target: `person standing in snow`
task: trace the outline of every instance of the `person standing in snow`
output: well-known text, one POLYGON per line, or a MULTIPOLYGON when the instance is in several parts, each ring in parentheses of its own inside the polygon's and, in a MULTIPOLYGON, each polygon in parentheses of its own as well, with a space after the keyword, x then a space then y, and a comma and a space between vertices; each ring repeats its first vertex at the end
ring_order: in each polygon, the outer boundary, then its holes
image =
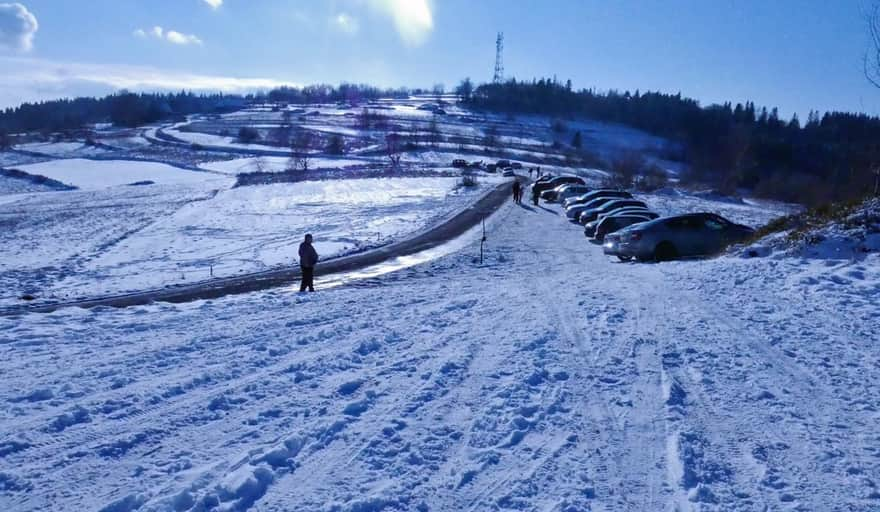
POLYGON ((513 191, 513 198, 514 202, 519 203, 519 201, 521 190, 521 186, 518 180, 515 180, 513 186, 512 193, 513 191))
POLYGON ((301 271, 301 283, 300 292, 305 292, 308 287, 309 292, 314 292, 314 267, 318 261, 319 257, 312 244, 313 238, 311 234, 306 234, 304 240, 299 247, 299 256, 301 271))
POLYGON ((539 201, 539 190, 535 188, 534 183, 532 186, 532 200, 534 205, 538 207, 539 201))

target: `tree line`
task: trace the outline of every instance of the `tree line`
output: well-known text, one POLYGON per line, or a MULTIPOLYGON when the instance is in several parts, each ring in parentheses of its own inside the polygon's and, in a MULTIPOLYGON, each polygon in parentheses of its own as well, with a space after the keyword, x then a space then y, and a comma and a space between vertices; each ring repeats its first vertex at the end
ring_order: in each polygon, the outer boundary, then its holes
POLYGON ((483 84, 475 87, 469 80, 462 81, 457 90, 463 102, 476 109, 510 113, 527 113, 564 117, 583 117, 628 125, 673 141, 664 157, 683 161, 689 166, 682 180, 707 184, 729 193, 745 188, 761 196, 810 204, 857 198, 870 189, 874 179, 873 171, 880 162, 880 119, 863 114, 841 112, 811 113, 803 124, 796 114, 790 119, 781 119, 777 109, 758 108, 752 103, 701 106, 697 101, 678 94, 619 91, 598 92, 590 89, 573 90, 570 81, 563 84, 553 79, 483 84))
POLYGON ((239 109, 247 103, 274 102, 284 102, 294 104, 345 102, 354 103, 387 97, 401 97, 420 90, 412 91, 405 89, 382 89, 368 85, 343 83, 337 86, 329 85, 314 85, 303 87, 281 87, 265 92, 247 95, 201 94, 185 91, 174 93, 137 93, 123 91, 100 98, 86 97, 27 103, 0 111, 0 136, 11 133, 36 132, 50 133, 80 129, 91 124, 107 122, 124 127, 133 127, 196 113, 212 113, 239 109))

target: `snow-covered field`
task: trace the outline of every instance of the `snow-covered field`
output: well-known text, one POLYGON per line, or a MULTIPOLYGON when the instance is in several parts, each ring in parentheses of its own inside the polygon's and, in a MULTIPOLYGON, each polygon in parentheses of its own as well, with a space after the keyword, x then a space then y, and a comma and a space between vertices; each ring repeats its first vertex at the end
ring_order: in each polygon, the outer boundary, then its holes
MULTIPOLYGON (((253 172, 281 172, 290 168, 290 158, 275 156, 265 156, 263 157, 254 157, 238 158, 231 160, 203 163, 200 167, 209 170, 231 175, 253 172)), ((328 158, 317 157, 309 159, 309 167, 314 169, 323 168, 342 168, 350 166, 371 164, 371 160, 344 158, 328 158)))
MULTIPOLYGON (((295 264, 296 247, 306 232, 314 233, 318 251, 324 258, 386 244, 460 211, 499 182, 486 177, 476 188, 457 188, 457 178, 400 178, 320 181, 233 188, 229 177, 215 178, 197 183, 16 196, 16 201, 0 205, 0 222, 5 222, 0 253, 0 303, 14 303, 25 292, 48 300, 133 291, 215 278, 295 264)), ((212 175, 175 169, 174 172, 212 175)))
MULTIPOLYGON (((376 512, 383 510, 710 511, 880 511, 880 260, 877 233, 861 241, 861 217, 850 230, 820 230, 823 243, 796 250, 774 249, 785 234, 716 259, 650 264, 620 263, 607 257, 553 207, 507 204, 487 221, 486 261, 479 263, 480 229, 430 251, 346 275, 318 276, 318 294, 296 295, 294 287, 179 305, 161 304, 121 309, 68 310, 0 319, 0 511, 91 510, 104 512, 224 510, 376 512)), ((141 290, 295 264, 296 245, 310 231, 323 258, 358 251, 409 236, 466 208, 502 178, 481 177, 478 189, 458 189, 455 178, 342 179, 233 188, 233 174, 286 168, 286 156, 242 157, 241 152, 283 149, 182 129, 178 123, 162 128, 178 138, 216 148, 209 152, 155 142, 158 125, 141 131, 108 129, 97 134, 113 161, 75 159, 94 149, 79 142, 37 143, 19 147, 63 160, 3 152, 0 164, 81 188, 62 192, 18 178, 0 177, 0 305, 19 304, 23 293, 50 300, 141 290), (200 166, 205 173, 169 165, 200 166)), ((377 101, 390 124, 422 137, 434 122, 446 140, 402 154, 409 171, 447 168, 454 157, 489 162, 506 156, 553 173, 576 172, 598 184, 603 170, 558 166, 575 131, 581 131, 586 148, 607 158, 635 148, 658 162, 667 142, 626 127, 596 122, 473 113, 448 104, 446 117, 416 108, 436 98, 377 101), (486 153, 483 139, 491 128, 506 146, 504 154, 486 153)), ((342 134, 351 157, 314 157, 311 167, 384 166, 384 131, 358 128, 358 108, 308 104, 297 108, 293 123, 318 134, 342 134)), ((638 196, 661 215, 708 210, 755 227, 796 209, 790 205, 689 193, 670 188, 638 196)), ((191 127, 234 134, 244 124, 271 131, 284 114, 264 105, 217 117, 195 116, 191 127)))
POLYGON ((87 145, 81 142, 38 142, 22 144, 15 147, 16 149, 56 157, 91 156, 103 154, 107 151, 101 148, 87 145))
POLYGON ((150 162, 115 160, 91 160, 74 158, 55 160, 33 164, 16 166, 16 169, 35 175, 44 176, 84 190, 92 190, 144 182, 151 182, 164 184, 179 183, 195 183, 219 179, 216 174, 187 170, 156 162, 150 162))
MULTIPOLYGON (((167 511, 202 510, 544 510, 585 511, 876 510, 880 504, 880 349, 875 338, 880 329, 880 262, 875 252, 859 260, 727 257, 662 264, 623 264, 606 257, 553 209, 507 205, 487 223, 486 261, 478 264, 479 243, 473 234, 462 250, 425 264, 344 286, 300 296, 286 289, 181 305, 160 304, 126 309, 66 310, 50 314, 0 319, 0 402, 0 509, 20 511, 59 510, 167 511), (858 286, 814 276, 847 272, 858 286)), ((666 196, 669 209, 714 209, 715 201, 666 196)), ((754 204, 726 212, 752 224, 773 214, 754 204)))

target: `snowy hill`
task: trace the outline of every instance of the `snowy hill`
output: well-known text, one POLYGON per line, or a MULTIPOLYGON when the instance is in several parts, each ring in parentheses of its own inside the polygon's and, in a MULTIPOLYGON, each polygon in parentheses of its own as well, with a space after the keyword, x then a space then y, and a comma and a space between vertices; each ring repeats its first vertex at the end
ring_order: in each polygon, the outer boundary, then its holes
MULTIPOLYGON (((621 263, 606 256, 552 205, 506 205, 486 219, 481 263, 481 225, 441 246, 350 272, 318 276, 316 294, 297 295, 295 285, 218 299, 113 309, 102 307, 0 317, 0 510, 186 511, 597 510, 631 511, 874 510, 880 507, 880 393, 878 205, 876 200, 822 217, 798 216, 793 205, 685 191, 674 185, 636 196, 661 215, 708 211, 775 233, 718 258, 651 264, 621 263)), ((463 187, 453 157, 488 162, 504 157, 547 171, 579 174, 596 186, 606 175, 564 144, 578 130, 595 158, 636 150, 674 177, 677 165, 663 160, 665 141, 628 128, 592 122, 487 115, 449 105, 442 117, 418 109, 424 97, 372 104, 383 116, 380 125, 358 121, 359 110, 339 105, 314 105, 296 112, 270 106, 119 133, 101 130, 99 152, 74 142, 34 143, 0 155, 0 166, 32 172, 36 181, 0 175, 0 306, 17 305, 30 293, 37 304, 74 297, 133 292, 294 265, 295 246, 305 232, 315 233, 317 250, 325 257, 379 248, 421 232, 462 210, 472 211, 479 198, 509 178, 476 170, 477 186, 463 187), (320 140, 309 171, 290 169, 289 150, 272 142, 286 120, 320 140), (383 147, 389 123, 423 142, 402 156, 402 169, 390 174, 383 147), (291 178, 286 182, 235 187, 235 174, 257 170, 291 178), (233 135, 243 126, 258 130, 261 140, 244 144, 233 135), (346 154, 326 154, 324 143, 342 136, 346 154), (37 185, 43 173, 76 191, 37 185)))
MULTIPOLYGON (((393 273, 304 296, 281 290, 182 305, 161 304, 120 310, 72 310, 0 320, 2 369, 7 385, 0 389, 2 445, 0 503, 8 510, 525 510, 871 510, 878 502, 877 412, 880 352, 875 340, 880 314, 876 300, 849 286, 819 288, 797 278, 822 265, 734 257, 663 264, 625 264, 610 260, 553 210, 510 205, 489 220, 486 262, 478 264, 479 233, 469 234, 460 251, 393 273)), ((878 267, 873 259, 862 272, 876 276, 878 267)), ((766 215, 759 206, 743 217, 766 215)))

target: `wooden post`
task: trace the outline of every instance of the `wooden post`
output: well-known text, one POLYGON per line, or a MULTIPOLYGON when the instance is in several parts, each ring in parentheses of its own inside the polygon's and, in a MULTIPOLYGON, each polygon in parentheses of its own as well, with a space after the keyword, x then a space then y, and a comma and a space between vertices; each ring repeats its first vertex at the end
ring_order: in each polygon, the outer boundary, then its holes
POLYGON ((482 221, 482 232, 483 230, 480 246, 480 263, 482 266, 483 262, 483 245, 486 240, 485 227, 485 217, 482 221))

